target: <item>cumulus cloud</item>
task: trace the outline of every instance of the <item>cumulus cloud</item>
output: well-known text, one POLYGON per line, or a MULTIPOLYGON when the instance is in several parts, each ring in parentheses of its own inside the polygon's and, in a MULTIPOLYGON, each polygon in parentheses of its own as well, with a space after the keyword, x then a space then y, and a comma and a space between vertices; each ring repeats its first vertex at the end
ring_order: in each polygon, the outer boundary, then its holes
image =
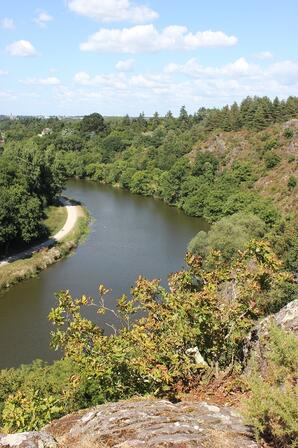
POLYGON ((136 5, 129 0, 69 0, 68 5, 71 10, 79 14, 90 18, 97 21, 106 23, 110 22, 129 21, 136 23, 144 23, 158 18, 158 13, 144 5, 136 5))
POLYGON ((60 85, 61 81, 56 77, 48 77, 46 78, 33 78, 27 79, 22 81, 22 83, 29 85, 51 86, 55 86, 60 85))
POLYGON ((75 74, 74 78, 74 82, 81 85, 86 86, 95 86, 110 87, 118 89, 125 89, 127 84, 126 79, 123 74, 104 74, 96 75, 92 77, 86 72, 82 71, 75 74))
POLYGON ((34 47, 30 41, 24 40, 20 40, 12 43, 6 47, 6 51, 12 56, 28 57, 37 55, 36 49, 34 47))
POLYGON ((46 12, 44 11, 40 11, 37 16, 34 18, 34 22, 39 26, 45 28, 48 23, 49 22, 53 20, 53 17, 46 12))
POLYGON ((0 22, 0 27, 7 30, 11 30, 15 28, 15 24, 13 19, 5 17, 6 18, 1 19, 0 22))
POLYGON ((62 105, 64 100, 71 107, 82 103, 91 109, 96 107, 108 114, 125 113, 135 114, 142 109, 149 115, 157 109, 161 114, 170 109, 177 112, 183 103, 192 112, 203 106, 215 106, 229 104, 235 101, 241 101, 244 97, 249 95, 268 96, 272 98, 277 95, 282 98, 292 95, 298 95, 298 62, 292 61, 281 61, 269 64, 265 67, 251 63, 244 58, 239 58, 231 63, 215 67, 201 64, 195 59, 191 59, 184 64, 169 64, 162 73, 139 73, 119 72, 104 74, 91 74, 85 71, 78 72, 74 77, 75 87, 62 88, 62 86, 57 87, 57 95, 62 105))
POLYGON ((283 83, 289 84, 297 81, 298 77, 298 62, 289 60, 281 61, 271 64, 264 68, 256 64, 249 63, 243 56, 232 63, 226 64, 220 67, 204 66, 198 63, 197 59, 193 58, 182 64, 171 63, 165 66, 164 72, 170 74, 181 73, 196 78, 225 78, 232 77, 237 79, 242 78, 248 78, 251 80, 260 80, 271 79, 282 80, 283 83))
POLYGON ((218 47, 231 46, 237 44, 237 38, 234 36, 228 36, 221 31, 199 31, 195 33, 190 32, 185 26, 169 26, 159 31, 151 24, 147 25, 138 25, 130 28, 116 29, 101 29, 89 37, 88 40, 80 45, 81 51, 86 51, 103 53, 110 52, 124 53, 157 52, 163 50, 194 50, 201 47, 218 47))
POLYGON ((256 53, 255 56, 257 59, 264 60, 269 60, 273 58, 273 54, 269 51, 261 51, 263 52, 256 53))
POLYGON ((267 70, 267 74, 272 77, 274 78, 281 79, 285 82, 297 82, 298 76, 298 62, 293 61, 289 60, 284 60, 286 61, 282 61, 274 63, 269 66, 267 70))
POLYGON ((134 59, 125 59, 127 60, 122 60, 118 61, 115 67, 119 72, 128 72, 132 70, 134 66, 134 59))
POLYGON ((254 77, 259 76, 262 72, 261 68, 257 65, 248 63, 245 58, 242 57, 231 63, 224 65, 220 67, 204 66, 198 63, 198 61, 194 58, 190 59, 184 64, 176 64, 172 63, 167 65, 164 69, 166 73, 182 73, 194 77, 217 77, 222 76, 227 77, 231 76, 242 77, 254 77))

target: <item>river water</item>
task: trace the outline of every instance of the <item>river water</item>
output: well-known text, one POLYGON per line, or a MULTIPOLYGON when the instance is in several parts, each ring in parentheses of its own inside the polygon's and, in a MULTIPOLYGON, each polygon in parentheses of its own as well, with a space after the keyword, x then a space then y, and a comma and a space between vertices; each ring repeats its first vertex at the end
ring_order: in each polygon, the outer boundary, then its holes
MULTIPOLYGON (((96 297, 98 284, 102 283, 113 291, 107 300, 107 306, 114 307, 117 297, 124 293, 128 293, 138 275, 143 275, 149 278, 160 278, 165 286, 168 273, 179 270, 183 265, 184 254, 189 240, 200 230, 208 228, 203 220, 186 216, 178 209, 167 206, 163 202, 149 198, 133 195, 125 191, 87 181, 74 180, 68 183, 65 194, 80 201, 85 204, 93 218, 91 229, 86 241, 78 247, 73 255, 51 266, 35 278, 22 282, 0 296, 0 369, 27 363, 37 358, 51 361, 57 358, 57 353, 50 349, 49 344, 51 327, 47 320, 48 313, 55 304, 55 292, 68 288, 73 295, 87 294, 96 297)), ((87 312, 89 318, 97 319, 93 310, 87 312)))

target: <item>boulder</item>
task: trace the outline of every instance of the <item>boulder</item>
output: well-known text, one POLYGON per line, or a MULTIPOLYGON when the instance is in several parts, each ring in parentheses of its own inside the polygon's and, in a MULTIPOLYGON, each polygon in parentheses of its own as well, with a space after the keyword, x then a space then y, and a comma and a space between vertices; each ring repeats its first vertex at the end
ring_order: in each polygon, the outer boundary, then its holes
POLYGON ((21 448, 58 448, 58 444, 51 435, 43 431, 38 432, 27 432, 14 434, 4 435, 0 435, 0 447, 3 448, 16 448, 14 447, 21 448))
POLYGON ((23 433, 14 435, 0 436, 0 448, 7 448, 148 448, 159 447, 170 448, 258 448, 252 437, 250 428, 244 425, 240 416, 232 409, 226 406, 217 406, 204 402, 182 402, 174 404, 165 400, 148 400, 126 401, 106 404, 68 415, 47 425, 43 430, 37 433, 23 433))

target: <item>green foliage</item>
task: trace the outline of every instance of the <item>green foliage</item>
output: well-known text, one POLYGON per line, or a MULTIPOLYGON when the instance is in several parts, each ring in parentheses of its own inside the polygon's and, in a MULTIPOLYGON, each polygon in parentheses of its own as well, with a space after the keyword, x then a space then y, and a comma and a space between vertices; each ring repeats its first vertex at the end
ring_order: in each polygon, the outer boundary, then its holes
POLYGON ((290 176, 288 180, 288 183, 287 183, 289 190, 293 190, 296 186, 297 185, 297 181, 295 176, 290 176))
POLYGON ((106 130, 106 125, 104 121, 104 119, 101 114, 97 113, 93 113, 91 114, 83 117, 83 118, 80 124, 80 128, 81 132, 86 133, 93 133, 97 134, 100 133, 104 133, 106 130))
MULTIPOLYGON (((177 119, 170 111, 163 117, 156 115, 147 119, 143 112, 136 118, 125 117, 106 120, 99 114, 92 114, 80 120, 36 119, 0 120, 0 130, 5 132, 5 145, 0 154, 0 249, 2 253, 13 244, 28 243, 42 234, 41 222, 45 207, 56 199, 62 190, 65 178, 75 176, 120 186, 138 194, 155 196, 193 216, 203 217, 212 223, 210 232, 198 234, 190 245, 193 254, 186 255, 189 269, 169 276, 169 289, 161 287, 157 280, 138 279, 130 297, 123 296, 119 299, 117 311, 120 329, 110 336, 105 335, 101 329, 84 317, 84 306, 96 304, 98 314, 110 313, 104 302, 106 290, 100 286, 99 303, 83 296, 74 300, 67 291, 58 294, 58 305, 49 316, 55 327, 52 345, 64 352, 64 359, 49 366, 39 362, 32 365, 0 372, 0 426, 9 432, 39 428, 51 419, 79 408, 141 394, 172 397, 219 370, 231 369, 241 360, 242 346, 248 332, 261 316, 274 312, 297 296, 297 287, 285 270, 298 271, 298 229, 294 219, 283 219, 273 202, 259 195, 257 179, 264 174, 263 158, 267 169, 275 168, 284 156, 281 150, 278 156, 274 149, 295 134, 287 128, 279 141, 281 125, 264 131, 269 125, 298 117, 298 100, 292 97, 285 101, 248 97, 239 104, 216 109, 201 108, 191 116, 183 106, 177 119), (197 364, 189 349, 200 351, 209 367, 197 364), (219 152, 212 141, 220 132, 226 146, 219 152), (263 237, 269 240, 284 263, 284 268, 265 241, 254 241, 263 237), (45 126, 53 131, 42 138, 37 136, 45 126)), ((256 380, 253 391, 252 419, 260 436, 268 435, 279 445, 293 443, 293 435, 296 431, 293 421, 295 397, 291 382, 292 346, 280 346, 281 340, 273 343, 283 358, 269 358, 275 353, 273 349, 267 354, 271 368, 286 387, 280 388, 275 376, 271 382, 256 380), (257 396, 263 397, 262 405, 257 405, 257 396)), ((292 175, 288 182, 288 190, 296 188, 296 179, 292 175)))
POLYGON ((197 156, 193 166, 192 169, 192 174, 195 176, 204 176, 212 179, 218 167, 219 163, 219 162, 215 156, 211 153, 207 152, 204 153, 200 152, 197 156))
POLYGON ((65 180, 65 170, 62 162, 51 145, 43 150, 31 139, 22 143, 8 143, 0 157, 0 255, 4 254, 11 246, 15 249, 45 235, 45 230, 41 224, 45 207, 55 201, 63 189, 65 180))
POLYGON ((174 274, 169 278, 169 290, 162 288, 157 280, 149 281, 141 277, 137 280, 130 299, 124 295, 118 301, 118 315, 123 327, 113 335, 107 336, 93 323, 82 316, 81 308, 87 305, 97 306, 99 315, 109 311, 105 304, 104 297, 108 292, 103 286, 99 286, 99 304, 85 296, 73 299, 68 291, 58 293, 58 306, 50 312, 50 319, 57 328, 53 333, 52 346, 64 350, 64 356, 73 361, 80 371, 80 380, 84 385, 88 379, 97 384, 98 395, 106 400, 115 400, 138 393, 151 393, 162 396, 175 393, 178 384, 187 389, 189 382, 199 382, 204 371, 188 353, 188 349, 197 348, 211 368, 216 364, 223 370, 237 361, 241 355, 241 348, 247 333, 258 317, 267 311, 268 296, 277 283, 289 277, 280 271, 280 264, 268 246, 263 243, 253 243, 233 264, 217 266, 212 272, 205 271, 201 265, 200 258, 188 255, 187 259, 191 269, 174 274), (231 281, 238 292, 232 297, 226 297, 224 291, 231 281), (248 268, 251 263, 255 266, 254 271, 248 268))
MULTIPOLYGON (((274 130, 262 131, 263 127, 298 116, 297 98, 292 97, 285 101, 280 101, 276 98, 273 102, 268 98, 248 97, 239 105, 226 106, 221 109, 211 109, 201 108, 191 116, 183 106, 177 119, 169 111, 164 118, 157 114, 147 119, 143 112, 136 118, 123 117, 106 120, 98 113, 87 115, 80 121, 68 119, 63 120, 53 119, 45 120, 32 118, 16 120, 0 120, 0 130, 4 130, 6 140, 3 153, 0 157, 0 188, 12 186, 16 179, 34 199, 23 205, 28 215, 25 219, 28 228, 17 229, 9 216, 6 198, 8 191, 0 193, 4 198, 0 207, 1 247, 2 254, 15 242, 22 244, 42 234, 42 228, 37 225, 39 200, 41 211, 59 195, 63 187, 65 176, 85 178, 126 188, 134 193, 159 197, 167 203, 179 207, 188 215, 202 217, 213 223, 224 217, 240 212, 255 214, 265 221, 268 228, 273 226, 279 221, 279 213, 270 201, 259 196, 255 188, 257 179, 262 177, 262 165, 256 166, 256 160, 263 156, 267 168, 271 169, 279 163, 282 157, 271 151, 283 142, 274 130), (225 135, 233 130, 252 129, 261 131, 243 135, 245 142, 243 146, 245 152, 246 142, 251 144, 252 158, 239 150, 237 133, 231 139, 225 135), (212 143, 213 133, 226 131, 222 137, 226 147, 219 153, 212 143), (41 138, 36 135, 45 127, 50 127, 51 132, 41 138), (261 146, 261 154, 253 149, 261 146)), ((291 178, 288 189, 295 188, 291 178)))
POLYGON ((254 172, 254 169, 252 165, 249 161, 243 162, 241 162, 237 161, 233 163, 231 171, 229 174, 231 177, 236 183, 238 185, 245 183, 249 185, 255 180, 256 180, 254 172))
POLYGON ((206 203, 206 199, 210 191, 210 186, 208 182, 204 179, 193 176, 187 176, 181 186, 181 195, 180 204, 184 212, 189 215, 194 216, 200 217, 204 216, 204 210, 206 203))
POLYGON ((275 139, 271 139, 267 141, 264 144, 264 149, 265 151, 269 151, 279 146, 279 142, 275 139))
POLYGON ((61 415, 62 407, 58 405, 58 400, 51 396, 41 396, 40 391, 38 390, 28 390, 25 395, 19 391, 12 395, 6 400, 2 415, 4 425, 3 428, 5 432, 13 432, 32 431, 37 430, 55 418, 61 415))
POLYGON ((182 158, 177 161, 169 171, 164 173, 164 174, 161 178, 161 182, 160 186, 161 190, 161 197, 168 203, 175 203, 179 200, 180 196, 180 192, 182 185, 190 171, 189 162, 184 158, 182 158))
POLYGON ((271 243, 275 249, 276 253, 282 258, 286 269, 294 272, 298 271, 298 225, 295 218, 291 218, 293 219, 284 220, 277 225, 268 236, 271 243))
POLYGON ((265 378, 260 377, 258 371, 254 371, 250 376, 249 381, 251 392, 251 396, 248 402, 246 411, 248 420, 254 427, 258 439, 262 439, 277 447, 298 447, 298 407, 297 409, 298 395, 297 375, 298 367, 298 348, 297 339, 293 334, 287 333, 283 330, 275 326, 272 326, 269 333, 269 339, 266 343, 263 355, 267 365, 266 369, 267 373, 265 378))
POLYGON ((288 128, 287 127, 284 131, 284 135, 287 139, 291 139, 293 137, 294 133, 292 129, 288 128))
POLYGON ((269 152, 266 152, 264 156, 266 168, 270 169, 273 168, 279 164, 281 160, 280 156, 272 152, 268 151, 269 152))
POLYGON ((146 171, 138 171, 133 174, 133 175, 129 183, 129 185, 131 192, 137 194, 141 194, 147 196, 151 194, 150 186, 151 178, 150 174, 146 171))
MULTIPOLYGON (((57 361, 52 365, 48 365, 37 359, 32 365, 24 365, 16 369, 0 370, 0 426, 8 432, 14 431, 35 430, 47 423, 52 419, 57 417, 74 409, 73 391, 69 383, 69 378, 77 373, 75 366, 68 360, 57 361)), ((80 399, 76 398, 77 403, 80 399)))
POLYGON ((239 251, 243 251, 248 243, 253 239, 263 237, 265 232, 265 225, 263 221, 255 215, 242 213, 238 213, 231 216, 223 218, 213 224, 208 232, 208 233, 200 231, 191 241, 188 248, 191 252, 204 258, 206 265, 212 265, 212 254, 216 251, 220 251, 223 260, 228 261, 237 255, 239 251))

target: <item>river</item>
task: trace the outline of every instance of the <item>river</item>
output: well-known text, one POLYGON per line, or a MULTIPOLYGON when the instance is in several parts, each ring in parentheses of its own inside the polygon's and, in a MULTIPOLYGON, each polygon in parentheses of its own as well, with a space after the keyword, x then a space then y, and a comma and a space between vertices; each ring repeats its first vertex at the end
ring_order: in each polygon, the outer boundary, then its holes
MULTIPOLYGON (((37 358, 51 361, 57 358, 57 354, 49 346, 51 327, 47 320, 48 313, 55 304, 55 292, 68 288, 73 295, 87 294, 96 297, 98 284, 102 283, 113 291, 108 298, 108 307, 114 307, 117 297, 124 293, 128 293, 138 275, 143 275, 149 278, 161 278, 165 286, 168 273, 179 270, 183 265, 184 254, 189 241, 199 230, 208 228, 203 220, 187 216, 176 208, 170 207, 159 200, 133 195, 125 191, 87 181, 73 180, 68 183, 65 194, 84 203, 93 218, 90 233, 84 243, 79 246, 73 255, 49 267, 37 277, 25 281, 15 286, 0 296, 0 368, 17 366, 23 363, 28 363, 37 358)), ((95 319, 94 310, 89 310, 88 317, 95 319)))

